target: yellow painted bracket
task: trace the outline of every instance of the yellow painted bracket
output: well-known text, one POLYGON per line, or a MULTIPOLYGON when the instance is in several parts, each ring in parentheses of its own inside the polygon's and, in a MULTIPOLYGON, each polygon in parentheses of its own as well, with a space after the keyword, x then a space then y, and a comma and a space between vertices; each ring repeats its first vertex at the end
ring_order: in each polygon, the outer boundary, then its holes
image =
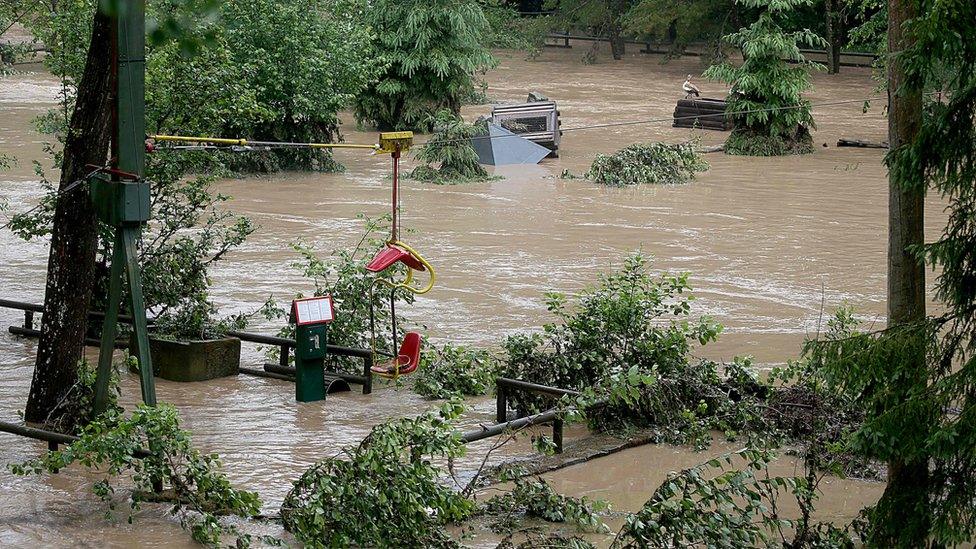
POLYGON ((423 265, 429 276, 428 284, 423 287, 418 287, 411 284, 414 274, 414 269, 407 267, 407 275, 403 280, 397 281, 382 279, 377 280, 381 283, 393 289, 404 289, 416 295, 421 295, 429 292, 434 286, 436 279, 436 273, 432 265, 420 254, 414 249, 400 241, 393 241, 390 244, 401 248, 409 253, 423 265))
POLYGON ((409 131, 399 131, 397 132, 381 132, 379 140, 379 145, 377 149, 377 153, 388 154, 409 150, 413 142, 413 132, 409 131))

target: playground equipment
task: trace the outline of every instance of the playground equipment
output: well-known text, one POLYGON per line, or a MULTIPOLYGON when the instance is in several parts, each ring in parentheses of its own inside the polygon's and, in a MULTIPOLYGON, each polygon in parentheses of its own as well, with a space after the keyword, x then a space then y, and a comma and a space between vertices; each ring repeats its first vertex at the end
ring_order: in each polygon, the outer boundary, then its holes
POLYGON ((395 356, 381 363, 376 363, 376 336, 373 292, 376 284, 382 284, 390 288, 391 334, 391 349, 396 348, 397 328, 395 303, 397 290, 403 289, 417 295, 425 294, 432 289, 436 279, 436 274, 432 265, 418 252, 400 239, 399 208, 399 160, 402 152, 409 149, 412 144, 412 132, 390 132, 381 135, 379 152, 391 154, 393 165, 391 221, 391 233, 385 247, 367 264, 366 269, 374 273, 388 273, 390 277, 377 277, 370 286, 370 315, 371 347, 374 354, 374 365, 370 371, 382 377, 393 378, 413 372, 419 365, 422 338, 418 332, 407 332, 395 356), (413 282, 414 272, 427 272, 429 282, 424 286, 415 286, 413 282), (406 268, 406 276, 399 281, 392 279, 398 265, 406 268))

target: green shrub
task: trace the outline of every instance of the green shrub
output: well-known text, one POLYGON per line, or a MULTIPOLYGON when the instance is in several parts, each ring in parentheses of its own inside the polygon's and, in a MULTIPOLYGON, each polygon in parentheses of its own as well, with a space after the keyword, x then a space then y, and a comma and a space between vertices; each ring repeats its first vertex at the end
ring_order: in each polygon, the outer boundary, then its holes
POLYGON ((398 419, 376 426, 359 446, 344 449, 340 455, 320 461, 303 474, 286 497, 282 507, 282 516, 286 528, 307 547, 347 547, 351 545, 390 547, 453 547, 459 545, 450 538, 444 527, 469 517, 475 508, 472 501, 440 482, 441 469, 431 462, 436 458, 452 459, 464 455, 465 448, 451 422, 463 411, 458 401, 449 401, 436 412, 427 412, 415 418, 398 419))
MULTIPOLYGON (((567 307, 567 296, 553 292, 546 294, 548 311, 557 317, 558 323, 545 324, 541 333, 508 336, 504 344, 507 355, 501 374, 508 377, 575 390, 590 388, 613 376, 626 373, 636 366, 640 373, 676 371, 687 367, 688 355, 694 342, 705 344, 715 339, 722 327, 704 316, 695 321, 690 319, 692 297, 686 293, 690 288, 687 274, 651 276, 647 257, 638 253, 627 258, 619 270, 600 276, 597 284, 584 289, 576 296, 574 308, 567 307)), ((513 395, 513 403, 521 413, 540 411, 552 405, 543 398, 519 392, 513 395)))
POLYGON ((827 523, 814 523, 810 518, 817 495, 818 478, 809 469, 804 477, 772 477, 766 467, 775 456, 767 451, 744 449, 677 473, 671 473, 638 513, 628 516, 612 545, 612 549, 632 549, 650 547, 710 547, 719 548, 758 547, 815 547, 854 548, 853 528, 841 529, 827 523), (792 499, 800 509, 800 518, 793 520, 785 519, 781 513, 787 499, 792 499))
POLYGON ((734 129, 727 139, 724 145, 724 151, 731 155, 760 156, 781 156, 795 154, 807 154, 813 152, 813 141, 809 130, 805 127, 799 126, 794 136, 784 138, 778 135, 773 136, 763 133, 754 132, 747 129, 734 129))
POLYGON ((94 483, 93 492, 114 508, 115 489, 112 483, 121 478, 129 479, 135 484, 131 497, 129 521, 131 522, 143 501, 155 501, 154 483, 171 486, 174 503, 172 514, 178 515, 184 528, 190 532, 194 540, 209 547, 220 547, 222 535, 235 535, 239 544, 248 545, 251 536, 241 533, 234 525, 222 523, 217 515, 256 516, 262 505, 256 493, 235 489, 220 471, 221 463, 217 454, 202 454, 192 446, 189 433, 180 428, 178 414, 172 406, 162 405, 155 407, 140 405, 129 418, 124 417, 119 409, 113 408, 84 427, 79 440, 57 451, 49 451, 44 457, 8 466, 17 475, 56 473, 73 464, 81 465, 103 478, 94 483), (135 455, 141 449, 148 449, 149 455, 139 457, 135 455))
POLYGON ((600 520, 599 513, 609 511, 609 504, 603 501, 592 501, 585 498, 574 498, 557 493, 542 477, 527 479, 517 475, 513 480, 514 486, 510 492, 495 496, 485 502, 481 512, 492 518, 491 528, 497 533, 511 533, 525 517, 538 518, 551 523, 569 523, 584 531, 607 533, 610 529, 600 520))
POLYGON ((419 369, 414 375, 414 390, 426 398, 443 399, 453 395, 470 396, 479 396, 488 394, 493 391, 499 365, 498 360, 488 350, 470 348, 466 346, 447 344, 442 347, 427 346, 422 353, 419 369))
POLYGON ((631 145, 611 155, 598 154, 585 176, 593 181, 610 186, 619 186, 649 184, 677 184, 686 183, 694 179, 696 173, 707 171, 708 164, 699 153, 695 151, 693 143, 686 143, 673 145, 661 143, 631 145))

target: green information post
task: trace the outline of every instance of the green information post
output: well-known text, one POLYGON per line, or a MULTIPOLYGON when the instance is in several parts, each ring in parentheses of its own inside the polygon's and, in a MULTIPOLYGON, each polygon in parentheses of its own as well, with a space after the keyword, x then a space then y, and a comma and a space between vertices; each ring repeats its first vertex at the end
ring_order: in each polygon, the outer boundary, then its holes
POLYGON ((301 402, 311 402, 326 399, 326 388, 324 382, 324 360, 326 355, 328 324, 335 318, 331 295, 293 300, 291 318, 295 325, 295 373, 296 401, 301 402))

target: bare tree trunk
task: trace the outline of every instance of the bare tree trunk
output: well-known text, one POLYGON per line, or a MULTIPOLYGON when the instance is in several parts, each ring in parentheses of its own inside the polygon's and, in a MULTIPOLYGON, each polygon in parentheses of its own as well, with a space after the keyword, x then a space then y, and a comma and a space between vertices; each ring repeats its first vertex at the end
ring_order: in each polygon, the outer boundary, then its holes
MULTIPOLYGON (((898 169, 897 163, 889 163, 889 239, 888 262, 888 325, 892 326, 924 320, 926 313, 924 265, 912 248, 924 244, 924 181, 910 180, 920 175, 898 169)), ((872 545, 880 547, 925 547, 929 526, 927 507, 929 476, 927 459, 918 458, 913 460, 893 459, 888 464, 888 484, 873 517, 872 545)), ((915 0, 889 0, 888 57, 889 139, 891 151, 916 140, 921 125, 922 97, 920 89, 908 89, 905 85, 906 77, 899 54, 914 43, 914 38, 903 29, 903 24, 916 16, 915 0)), ((927 374, 924 349, 919 349, 917 353, 906 357, 905 374, 894 390, 906 391, 926 382, 927 374)))
MULTIPOLYGON (((86 183, 58 196, 53 222, 42 323, 34 374, 25 412, 25 420, 42 424, 47 421, 52 411, 78 379, 77 366, 83 355, 87 319, 95 273, 96 223, 86 183)), ((78 95, 66 138, 59 190, 66 188, 89 173, 88 164, 105 165, 111 136, 112 111, 111 19, 101 12, 95 16, 84 72, 78 87, 78 95)))
POLYGON ((827 61, 828 73, 837 75, 840 71, 840 52, 842 36, 840 5, 840 0, 825 0, 826 23, 827 61))
POLYGON ((627 7, 626 0, 608 0, 607 4, 609 21, 608 28, 609 39, 613 60, 621 60, 625 53, 626 41, 622 34, 622 19, 627 7))

